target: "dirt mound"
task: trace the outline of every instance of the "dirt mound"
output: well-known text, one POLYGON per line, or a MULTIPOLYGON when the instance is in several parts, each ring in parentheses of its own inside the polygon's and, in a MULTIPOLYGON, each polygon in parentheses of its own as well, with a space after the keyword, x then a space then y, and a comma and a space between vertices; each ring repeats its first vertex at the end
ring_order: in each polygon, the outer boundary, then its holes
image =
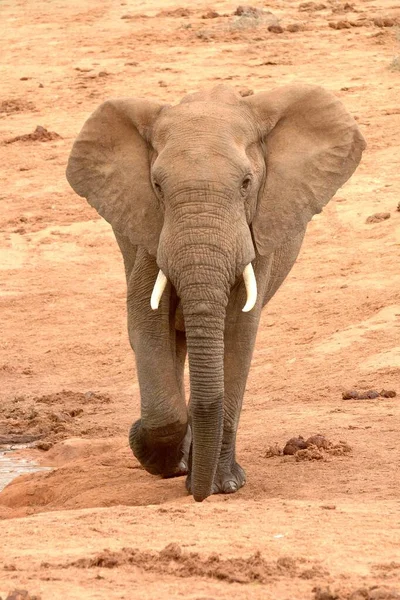
POLYGON ((6 140, 6 144, 11 144, 20 141, 24 142, 35 141, 45 142, 60 139, 62 139, 58 133, 49 131, 45 128, 41 126, 37 126, 33 133, 27 134, 19 135, 12 138, 6 140))
POLYGON ((297 577, 305 579, 309 578, 310 571, 319 577, 329 575, 317 564, 309 565, 307 559, 295 559, 291 557, 282 557, 273 562, 265 560, 259 551, 247 558, 222 558, 217 552, 205 557, 196 552, 185 552, 177 543, 171 543, 159 552, 142 551, 134 548, 124 548, 119 551, 106 550, 90 558, 79 559, 61 567, 70 566, 86 569, 99 567, 111 569, 125 565, 133 565, 143 570, 164 574, 172 574, 179 577, 204 577, 221 580, 231 583, 240 583, 245 584, 258 582, 265 583, 280 577, 297 577))
POLYGON ((157 504, 180 497, 187 496, 182 479, 158 479, 145 472, 133 456, 125 438, 114 438, 110 440, 83 440, 71 439, 57 445, 46 454, 46 465, 59 465, 54 470, 23 475, 11 482, 0 494, 0 512, 5 509, 5 516, 20 516, 44 511, 120 505, 138 505, 157 504))

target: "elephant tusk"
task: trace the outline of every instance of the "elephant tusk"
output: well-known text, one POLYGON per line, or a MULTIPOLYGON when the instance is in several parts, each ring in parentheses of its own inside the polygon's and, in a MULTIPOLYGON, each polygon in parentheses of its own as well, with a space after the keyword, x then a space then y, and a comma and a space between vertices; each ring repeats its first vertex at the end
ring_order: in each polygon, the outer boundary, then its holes
POLYGON ((150 303, 152 310, 157 310, 163 293, 167 284, 167 278, 161 270, 160 270, 157 277, 153 290, 151 297, 150 303))
POLYGON ((256 303, 257 299, 257 284, 253 268, 251 262, 245 268, 243 273, 243 277, 246 289, 247 295, 247 300, 245 305, 242 310, 244 312, 249 312, 253 308, 256 303))

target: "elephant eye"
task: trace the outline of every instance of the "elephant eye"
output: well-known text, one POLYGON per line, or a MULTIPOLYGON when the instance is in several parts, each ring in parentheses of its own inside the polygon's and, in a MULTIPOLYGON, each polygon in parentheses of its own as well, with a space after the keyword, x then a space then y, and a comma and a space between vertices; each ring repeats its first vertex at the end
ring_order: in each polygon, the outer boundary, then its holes
POLYGON ((162 199, 163 199, 164 195, 161 187, 160 184, 154 181, 153 183, 154 187, 155 190, 158 196, 162 199))
POLYGON ((251 178, 248 176, 246 176, 243 180, 241 186, 241 191, 242 195, 245 195, 247 191, 250 186, 251 182, 251 178))

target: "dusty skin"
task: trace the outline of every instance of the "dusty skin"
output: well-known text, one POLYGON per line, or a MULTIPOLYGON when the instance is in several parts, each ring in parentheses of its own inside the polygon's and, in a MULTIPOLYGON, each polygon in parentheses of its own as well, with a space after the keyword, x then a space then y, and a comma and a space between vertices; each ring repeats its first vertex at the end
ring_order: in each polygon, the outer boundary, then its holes
POLYGON ((0 368, 0 439, 36 440, 39 447, 28 454, 56 470, 19 477, 0 494, 0 598, 17 588, 42 598, 80 600, 185 598, 195 600, 239 598, 266 600, 395 598, 400 589, 399 365, 400 361, 399 187, 400 71, 389 67, 398 65, 400 9, 397 1, 254 2, 255 10, 233 15, 239 3, 197 1, 179 4, 158 0, 115 2, 55 0, 51 2, 1 2, 2 96, 0 103, 0 151, 2 159, 0 289, 2 317, 0 368), (239 429, 238 452, 249 483, 236 496, 216 496, 197 506, 185 493, 183 478, 162 481, 141 470, 128 449, 127 431, 139 412, 139 392, 126 332, 125 285, 122 262, 109 226, 69 188, 63 172, 71 146, 86 117, 106 98, 133 95, 173 102, 204 85, 227 82, 246 95, 296 80, 321 84, 335 93, 356 117, 369 146, 358 170, 323 213, 312 220, 296 266, 263 315, 239 429), (352 449, 311 461, 267 452, 270 447, 283 447, 291 437, 320 435, 352 449), (397 390, 397 397, 343 400, 344 390, 397 390), (390 218, 367 223, 368 216, 390 212, 390 218))

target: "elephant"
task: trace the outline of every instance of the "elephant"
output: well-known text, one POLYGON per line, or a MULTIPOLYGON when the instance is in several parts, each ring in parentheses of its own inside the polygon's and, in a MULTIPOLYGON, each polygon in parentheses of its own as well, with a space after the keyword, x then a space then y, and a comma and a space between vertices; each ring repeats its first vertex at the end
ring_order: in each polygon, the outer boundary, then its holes
POLYGON ((178 104, 171 105, 151 99, 123 98, 104 101, 89 117, 72 147, 66 173, 69 185, 111 224, 123 258, 127 285, 128 335, 135 355, 142 413, 129 432, 129 443, 134 455, 148 472, 165 478, 186 475, 186 488, 198 503, 214 493, 234 493, 245 484, 246 474, 236 459, 236 437, 244 393, 262 309, 281 285, 296 261, 308 224, 355 171, 366 144, 356 122, 334 94, 320 86, 294 83, 242 98, 230 86, 220 85, 186 95, 178 104), (190 399, 185 401, 184 368, 188 354, 190 399))

